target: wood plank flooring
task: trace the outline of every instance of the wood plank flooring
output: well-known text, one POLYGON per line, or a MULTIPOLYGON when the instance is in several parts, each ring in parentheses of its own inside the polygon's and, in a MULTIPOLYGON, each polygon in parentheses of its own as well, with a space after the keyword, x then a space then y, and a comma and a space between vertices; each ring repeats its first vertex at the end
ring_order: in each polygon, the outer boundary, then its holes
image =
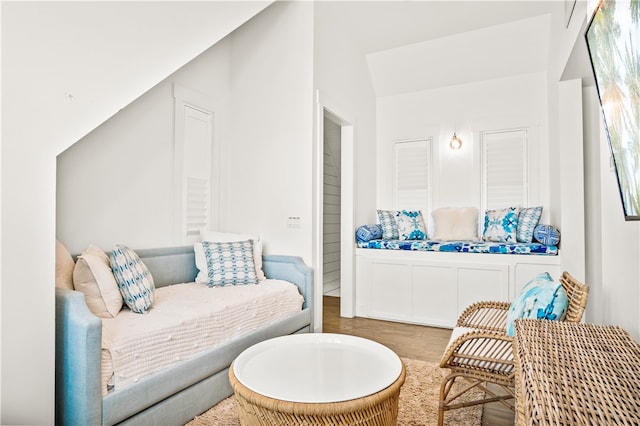
MULTIPOLYGON (((353 318, 340 318, 339 309, 340 299, 337 297, 323 296, 323 331, 329 333, 338 333, 358 336, 370 339, 386 345, 401 357, 421 360, 431 362, 439 362, 449 339, 451 330, 447 329, 369 319, 357 317, 353 318)), ((500 403, 493 403, 484 405, 482 426, 501 426, 514 424, 514 414, 500 403)))

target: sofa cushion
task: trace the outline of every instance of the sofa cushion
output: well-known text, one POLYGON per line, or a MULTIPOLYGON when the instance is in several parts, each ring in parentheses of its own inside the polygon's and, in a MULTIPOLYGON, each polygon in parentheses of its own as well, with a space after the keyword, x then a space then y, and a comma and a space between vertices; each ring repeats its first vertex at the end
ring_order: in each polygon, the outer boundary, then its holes
POLYGON ((433 219, 434 227, 434 231, 433 240, 444 241, 473 241, 478 240, 478 209, 474 207, 442 207, 434 210, 431 215, 433 219))
POLYGON ((56 268, 55 283, 56 287, 72 290, 74 289, 73 282, 73 272, 75 265, 75 263, 72 257, 66 248, 58 239, 56 242, 56 268))
POLYGON ((396 212, 396 221, 398 229, 399 240, 424 240, 427 236, 427 230, 421 211, 415 211, 401 210, 396 212))
POLYGON ((517 242, 517 238, 518 216, 521 208, 516 207, 510 207, 508 208, 492 210, 487 210, 485 214, 483 237, 483 240, 487 241, 502 242, 508 242, 513 243, 517 242))
POLYGON ((538 223, 542 213, 543 208, 542 206, 536 207, 522 208, 518 216, 517 237, 517 241, 520 242, 531 243, 533 239, 534 231, 538 223))
MULTIPOLYGON (((262 242, 258 234, 248 234, 212 231, 201 231, 200 233, 201 241, 218 242, 235 242, 240 241, 253 240, 254 244, 253 246, 254 262, 256 270, 256 275, 259 281, 265 280, 266 277, 263 271, 262 262, 262 242)), ((205 260, 203 256, 198 257, 198 253, 196 253, 196 264, 204 267, 205 260)), ((198 276, 200 279, 196 278, 196 282, 206 283, 207 281, 206 273, 202 275, 199 272, 198 276)))
POLYGON ((257 278, 254 260, 253 248, 254 240, 245 240, 247 241, 224 242, 215 242, 205 241, 194 243, 194 250, 200 257, 204 256, 205 261, 204 268, 199 270, 207 277, 206 284, 211 287, 218 286, 244 284, 256 284, 259 282, 257 278))
POLYGON ((391 210, 377 210, 378 221, 382 228, 383 233, 382 238, 387 240, 398 239, 399 235, 397 224, 395 217, 395 211, 391 210))
POLYGON ((87 305, 92 312, 97 316, 103 318, 108 318, 115 317, 121 309, 123 304, 123 299, 111 269, 109 258, 102 250, 94 246, 90 245, 78 256, 73 272, 74 289, 84 293, 87 305))
POLYGON ((518 296, 511 305, 507 314, 507 326, 506 331, 509 336, 513 336, 514 332, 514 320, 522 318, 533 319, 562 320, 568 307, 568 300, 566 292, 560 283, 553 280, 551 276, 546 272, 536 276, 526 284, 521 290, 518 296))
POLYGON ((155 288, 153 278, 147 267, 134 251, 126 246, 118 244, 110 254, 111 267, 125 304, 135 313, 146 313, 152 306, 154 298, 154 292, 155 288))

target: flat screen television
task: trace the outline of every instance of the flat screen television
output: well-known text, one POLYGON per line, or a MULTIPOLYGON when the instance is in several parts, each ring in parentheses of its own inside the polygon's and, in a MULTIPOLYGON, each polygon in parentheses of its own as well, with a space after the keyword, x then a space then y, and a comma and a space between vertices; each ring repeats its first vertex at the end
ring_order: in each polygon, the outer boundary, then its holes
POLYGON ((625 220, 640 220, 640 0, 602 0, 596 8, 587 28, 585 36, 610 148, 625 216, 625 220))

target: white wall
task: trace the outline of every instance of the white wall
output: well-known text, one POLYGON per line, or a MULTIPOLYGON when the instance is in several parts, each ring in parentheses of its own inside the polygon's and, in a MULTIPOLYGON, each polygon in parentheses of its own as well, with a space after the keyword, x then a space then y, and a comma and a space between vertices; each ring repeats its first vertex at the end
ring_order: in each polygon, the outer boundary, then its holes
POLYGON ((376 223, 375 182, 377 173, 375 169, 376 111, 376 99, 366 59, 362 52, 353 44, 353 40, 348 34, 342 33, 343 27, 330 25, 336 13, 340 13, 340 2, 315 2, 314 79, 315 88, 320 94, 321 98, 330 99, 332 103, 339 106, 342 113, 348 116, 340 118, 352 120, 354 128, 354 151, 355 155, 354 224, 376 223))
MULTIPOLYGON (((400 95, 378 98, 378 113, 377 208, 393 208, 392 185, 392 150, 394 141, 410 139, 433 137, 434 143, 435 177, 435 188, 432 197, 434 208, 446 206, 475 206, 480 208, 480 180, 478 131, 504 129, 522 126, 530 127, 534 131, 530 138, 530 148, 545 149, 548 143, 546 81, 545 73, 535 73, 416 92, 400 95), (448 144, 454 130, 464 143, 459 151, 450 151, 448 144)), ((530 190, 529 206, 544 205, 542 222, 548 221, 549 211, 556 207, 550 204, 546 177, 549 173, 545 161, 537 161, 538 157, 535 151, 532 160, 533 166, 529 173, 532 186, 530 190)))
POLYGON ((72 253, 80 253, 89 243, 110 251, 115 244, 124 244, 134 248, 164 247, 176 244, 174 232, 174 195, 172 191, 174 180, 174 85, 178 84, 206 96, 216 105, 215 125, 223 130, 217 133, 220 139, 213 142, 219 144, 226 140, 229 126, 224 120, 228 120, 230 43, 226 37, 123 109, 107 121, 58 156, 57 169, 57 238, 63 242, 72 253))
POLYGON ((220 39, 269 3, 261 2, 102 2, 2 2, 2 150, 1 154, 2 238, 1 305, 2 345, 0 424, 52 424, 54 417, 54 275, 56 187, 56 155, 65 149, 133 100, 220 39), (74 95, 70 101, 65 93, 74 95))
POLYGON ((309 2, 277 2, 232 34, 231 41, 232 56, 231 77, 231 137, 222 149, 226 168, 222 170, 222 201, 221 224, 226 230, 259 233, 263 241, 265 253, 299 255, 312 266, 312 192, 313 96, 313 4, 309 2), (287 219, 290 215, 302 218, 300 228, 287 228, 287 219))

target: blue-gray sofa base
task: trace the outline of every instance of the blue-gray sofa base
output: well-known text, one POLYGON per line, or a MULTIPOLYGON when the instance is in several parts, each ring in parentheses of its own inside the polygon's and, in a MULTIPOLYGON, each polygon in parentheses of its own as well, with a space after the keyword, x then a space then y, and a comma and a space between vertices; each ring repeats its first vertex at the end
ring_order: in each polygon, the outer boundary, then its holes
MULTIPOLYGON (((136 383, 103 396, 101 389, 101 320, 90 312, 85 302, 83 293, 56 288, 56 425, 182 425, 233 393, 228 381, 228 369, 234 359, 247 348, 265 339, 295 333, 312 332, 312 308, 313 280, 312 269, 298 257, 289 256, 265 255, 263 259, 263 270, 268 278, 286 280, 296 284, 305 300, 301 311, 219 346, 207 350, 195 356, 145 378, 136 383)), ((136 251, 152 274, 156 287, 185 282, 193 282, 197 273, 192 246, 171 248, 140 250, 136 251)))

